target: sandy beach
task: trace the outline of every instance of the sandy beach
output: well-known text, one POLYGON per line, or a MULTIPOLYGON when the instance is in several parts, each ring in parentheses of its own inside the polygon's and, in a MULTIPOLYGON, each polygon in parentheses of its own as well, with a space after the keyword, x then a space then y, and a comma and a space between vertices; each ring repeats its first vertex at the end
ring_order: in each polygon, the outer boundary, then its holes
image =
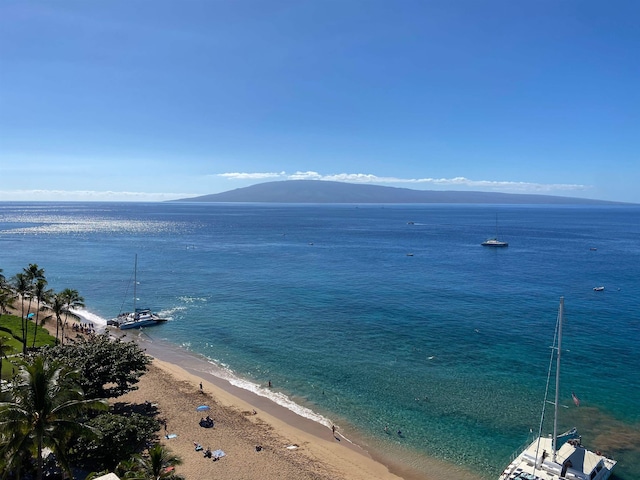
MULTIPOLYGON (((190 480, 224 478, 228 480, 259 479, 430 480, 445 478, 460 480, 478 480, 469 472, 433 459, 427 459, 425 470, 419 471, 385 458, 384 464, 359 445, 342 436, 339 426, 333 433, 329 427, 299 415, 269 399, 235 386, 210 372, 211 364, 187 352, 170 348, 142 332, 129 332, 123 336, 133 338, 153 359, 148 372, 140 379, 139 389, 115 400, 136 403, 150 402, 158 408, 161 418, 167 421, 167 434, 176 434, 174 438, 160 438, 161 442, 182 458, 184 463, 175 470, 190 480), (201 452, 195 452, 194 441, 206 449, 225 451, 225 456, 216 462, 204 458, 201 452), (211 429, 199 427, 199 420, 208 413, 213 419, 216 425, 211 429), (201 413, 195 409, 201 405, 207 405, 211 410, 201 413), (256 446, 263 447, 256 452, 256 446)), ((122 332, 114 330, 113 335, 121 336, 122 332)))
POLYGON ((167 421, 167 433, 177 437, 167 439, 161 430, 161 442, 182 458, 183 464, 176 468, 176 472, 191 480, 215 478, 236 479, 401 479, 388 471, 387 467, 371 459, 364 451, 333 434, 330 429, 319 425, 322 436, 300 429, 258 409, 210 382, 192 374, 173 364, 154 359, 148 371, 142 378, 137 390, 114 401, 141 403, 149 401, 158 409, 160 418, 167 421), (223 450, 226 455, 217 461, 204 458, 203 453, 194 449, 194 442, 199 443, 204 449, 223 450), (199 419, 208 413, 215 422, 213 429, 200 427, 199 419), (208 405, 210 409, 207 413, 195 410, 200 405, 208 405), (262 446, 258 452, 256 446, 262 446))

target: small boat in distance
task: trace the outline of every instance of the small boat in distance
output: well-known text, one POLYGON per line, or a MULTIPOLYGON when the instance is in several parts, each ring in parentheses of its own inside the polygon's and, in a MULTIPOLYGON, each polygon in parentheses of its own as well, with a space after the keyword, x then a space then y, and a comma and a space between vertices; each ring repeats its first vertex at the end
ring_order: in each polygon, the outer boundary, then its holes
POLYGON ((134 267, 134 278, 133 283, 134 287, 133 292, 133 312, 127 312, 119 314, 116 318, 112 319, 107 322, 108 325, 118 327, 120 330, 131 329, 155 325, 166 322, 167 320, 160 317, 147 308, 136 308, 137 298, 137 255, 136 253, 134 267))
MULTIPOLYGON (((547 379, 547 391, 544 399, 538 437, 515 458, 500 475, 499 480, 604 480, 608 479, 617 462, 605 456, 599 451, 593 452, 585 448, 582 444, 576 428, 562 434, 557 435, 557 426, 559 398, 560 361, 562 349, 562 329, 564 302, 565 298, 561 297, 556 326, 556 333, 553 344, 547 379), (548 403, 554 406, 553 431, 552 436, 543 436, 542 432, 545 414, 545 408, 548 403), (554 356, 556 361, 555 376, 555 402, 547 399, 552 371, 554 356)), ((573 402, 579 407, 579 399, 572 393, 573 402)))
POLYGON ((483 246, 494 247, 507 247, 509 243, 502 241, 498 240, 498 228, 497 215, 496 217, 496 236, 492 238, 490 238, 480 244, 483 246))
POLYGON ((593 288, 594 291, 604 291, 605 289, 605 287, 603 286, 598 286, 593 288))
POLYGON ((507 247, 509 243, 502 241, 500 241, 496 238, 491 238, 481 243, 482 246, 499 247, 507 247))

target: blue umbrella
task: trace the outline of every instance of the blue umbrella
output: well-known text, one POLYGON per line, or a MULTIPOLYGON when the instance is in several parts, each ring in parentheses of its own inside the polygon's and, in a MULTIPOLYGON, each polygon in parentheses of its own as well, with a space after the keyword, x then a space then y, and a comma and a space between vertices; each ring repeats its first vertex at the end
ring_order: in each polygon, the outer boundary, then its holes
POLYGON ((206 411, 210 410, 210 407, 206 405, 201 405, 196 408, 197 411, 206 411))

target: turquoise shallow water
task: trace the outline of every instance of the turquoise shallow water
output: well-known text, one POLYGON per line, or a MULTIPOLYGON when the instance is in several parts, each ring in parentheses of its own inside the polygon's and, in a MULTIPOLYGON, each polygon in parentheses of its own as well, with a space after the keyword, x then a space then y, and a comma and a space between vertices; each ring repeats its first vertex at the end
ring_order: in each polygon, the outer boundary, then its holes
POLYGON ((640 252, 640 207, 424 205, 273 205, 49 203, 0 203, 0 266, 9 277, 33 262, 44 268, 53 289, 76 288, 85 299, 90 316, 100 322, 130 307, 133 255, 138 254, 138 302, 170 316, 170 323, 147 330, 147 334, 209 358, 233 373, 234 381, 324 422, 336 422, 344 433, 420 471, 425 469, 422 459, 427 455, 476 472, 482 479, 495 479, 510 457, 537 429, 559 297, 565 296, 565 327, 561 427, 578 426, 585 443, 618 458, 617 479, 640 479, 640 314, 638 308, 640 252), (481 247, 479 242, 494 234, 498 214, 501 237, 511 244, 506 250, 481 247), (571 390, 582 399, 581 408, 572 406, 571 390), (605 292, 593 292, 595 285, 605 285, 605 292), (263 387, 269 379, 275 387, 270 391, 263 387))

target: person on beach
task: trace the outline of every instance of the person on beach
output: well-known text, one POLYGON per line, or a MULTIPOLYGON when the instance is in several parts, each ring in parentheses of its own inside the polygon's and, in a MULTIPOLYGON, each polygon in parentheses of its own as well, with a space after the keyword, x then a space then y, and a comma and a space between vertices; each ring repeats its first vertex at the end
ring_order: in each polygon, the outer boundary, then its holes
POLYGON ((268 387, 271 388, 272 388, 272 383, 270 379, 268 382, 268 387))
POLYGON ((335 425, 332 425, 332 432, 335 438, 336 430, 336 429, 335 425))
POLYGON ((203 386, 202 382, 200 382, 199 387, 201 392, 203 392, 203 386))

